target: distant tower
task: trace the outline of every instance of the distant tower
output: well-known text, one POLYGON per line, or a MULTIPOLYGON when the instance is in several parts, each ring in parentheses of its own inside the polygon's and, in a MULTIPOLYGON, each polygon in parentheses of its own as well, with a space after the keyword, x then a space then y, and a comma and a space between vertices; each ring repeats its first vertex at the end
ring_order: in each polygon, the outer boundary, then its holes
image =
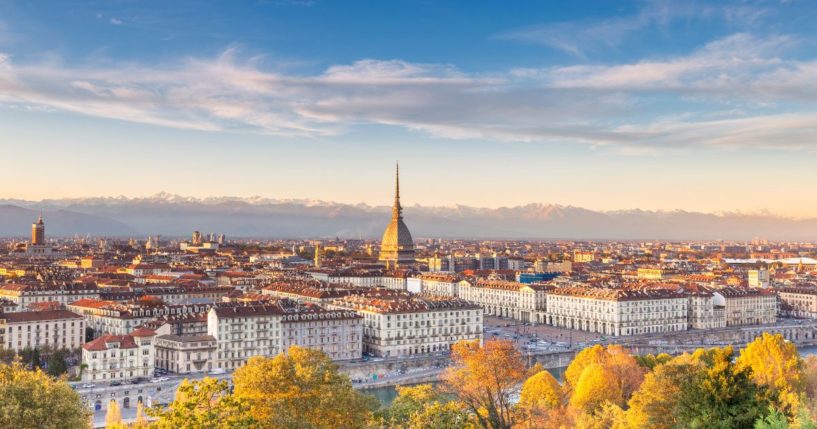
POLYGON ((154 247, 153 240, 152 236, 148 236, 147 240, 145 244, 145 251, 149 253, 154 247))
POLYGON ((381 242, 381 246, 379 260, 385 262, 387 267, 394 268, 398 266, 407 264, 409 265, 415 263, 415 250, 412 238, 409 230, 403 220, 399 189, 399 163, 396 168, 395 197, 392 210, 392 217, 391 221, 384 232, 381 242))
POLYGON ((43 219, 41 214, 39 215, 38 221, 32 224, 31 237, 31 244, 36 246, 45 244, 45 227, 43 219))
POLYGON ((217 243, 221 246, 227 245, 226 244, 226 238, 225 234, 222 233, 218 235, 218 239, 217 243))
POLYGON ((200 246, 202 243, 202 235, 200 231, 193 231, 192 236, 192 245, 195 246, 200 246))
POLYGON ((315 268, 321 268, 322 264, 322 259, 323 253, 320 244, 317 244, 315 248, 314 257, 314 264, 315 268))

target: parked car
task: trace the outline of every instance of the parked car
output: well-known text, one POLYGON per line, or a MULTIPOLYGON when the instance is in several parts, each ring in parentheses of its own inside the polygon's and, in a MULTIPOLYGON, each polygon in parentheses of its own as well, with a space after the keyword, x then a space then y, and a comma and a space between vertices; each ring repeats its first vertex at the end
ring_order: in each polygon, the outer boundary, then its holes
POLYGON ((212 370, 208 373, 211 375, 216 375, 225 374, 226 372, 227 371, 221 368, 217 368, 212 370))
POLYGON ((112 381, 111 383, 110 381, 110 386, 120 386, 122 383, 119 381, 112 381))

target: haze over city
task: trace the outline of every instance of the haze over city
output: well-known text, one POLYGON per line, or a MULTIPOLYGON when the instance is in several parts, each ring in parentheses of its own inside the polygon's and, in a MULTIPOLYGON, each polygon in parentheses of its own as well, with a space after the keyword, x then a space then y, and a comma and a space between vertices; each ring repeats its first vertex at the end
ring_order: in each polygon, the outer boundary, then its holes
POLYGON ((387 181, 396 159, 403 165, 406 206, 468 206, 494 208, 535 203, 570 205, 595 210, 683 210, 703 212, 764 212, 795 218, 817 218, 817 201, 806 191, 817 178, 814 149, 817 135, 814 7, 807 1, 727 1, 723 2, 607 1, 529 3, 512 7, 499 2, 337 2, 284 0, 241 4, 210 2, 0 2, 0 149, 14 157, 0 171, 4 198, 32 201, 81 197, 144 197, 163 192, 201 198, 227 196, 315 200, 384 206, 391 200, 387 181))

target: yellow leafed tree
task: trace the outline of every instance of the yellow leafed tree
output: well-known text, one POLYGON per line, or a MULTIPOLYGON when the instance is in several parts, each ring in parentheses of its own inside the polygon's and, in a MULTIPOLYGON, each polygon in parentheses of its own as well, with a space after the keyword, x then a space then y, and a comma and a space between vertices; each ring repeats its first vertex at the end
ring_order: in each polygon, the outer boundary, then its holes
POLYGON ((617 377, 611 369, 601 364, 593 363, 585 367, 577 382, 570 399, 570 405, 577 410, 581 410, 587 413, 593 413, 598 409, 606 402, 621 406, 624 401, 622 389, 620 385, 617 381, 617 377))
POLYGON ((804 389, 803 364, 796 347, 793 343, 786 341, 781 334, 772 335, 764 332, 763 335, 757 338, 742 350, 736 362, 739 367, 751 369, 753 381, 759 385, 768 387, 769 396, 776 399, 776 404, 779 409, 791 417, 795 416, 799 408, 799 397, 804 389))
POLYGON ((293 346, 288 351, 273 358, 253 357, 243 366, 236 370, 233 376, 236 397, 250 404, 251 414, 261 427, 288 429, 305 429, 338 428, 353 429, 366 427, 376 406, 376 399, 357 392, 353 387, 348 377, 340 373, 330 358, 321 351, 293 346))
POLYGON ((63 378, 56 379, 39 370, 31 371, 25 369, 18 361, 9 365, 0 364, 0 428, 73 429, 87 429, 90 414, 77 393, 73 390, 63 378))

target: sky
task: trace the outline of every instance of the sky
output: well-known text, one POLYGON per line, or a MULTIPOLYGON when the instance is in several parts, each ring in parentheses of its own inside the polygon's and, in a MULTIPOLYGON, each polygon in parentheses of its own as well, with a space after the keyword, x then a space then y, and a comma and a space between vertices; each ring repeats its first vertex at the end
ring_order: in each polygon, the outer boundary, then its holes
POLYGON ((388 1, 268 0, 246 1, 0 1, 0 198, 27 199, 104 196, 142 197, 164 192, 186 196, 255 196, 388 205, 392 199, 394 162, 400 161, 403 205, 462 205, 495 207, 542 203, 570 205, 599 210, 687 210, 711 212, 767 212, 792 217, 817 217, 817 17, 817 3, 804 0, 750 1, 388 1))

